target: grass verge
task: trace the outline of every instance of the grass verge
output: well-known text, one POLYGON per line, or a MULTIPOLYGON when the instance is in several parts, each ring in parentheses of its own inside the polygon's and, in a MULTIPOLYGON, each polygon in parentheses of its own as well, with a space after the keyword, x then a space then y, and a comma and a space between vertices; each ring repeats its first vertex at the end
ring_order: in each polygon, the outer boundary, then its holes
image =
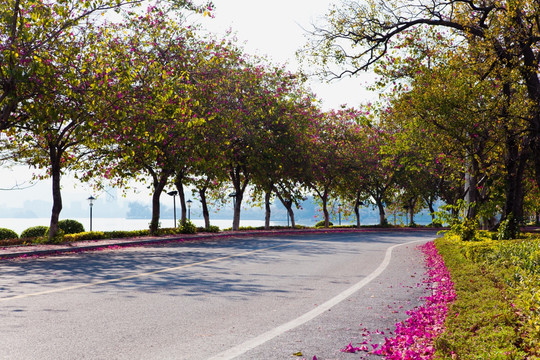
POLYGON ((435 242, 437 248, 450 272, 457 296, 449 309, 445 325, 447 329, 436 340, 436 359, 540 359, 540 326, 538 314, 540 310, 534 300, 538 295, 538 279, 534 272, 538 270, 538 264, 532 266, 530 259, 536 256, 540 259, 540 252, 536 253, 532 244, 540 244, 540 240, 498 241, 463 242, 459 238, 447 236, 435 242), (532 272, 522 268, 528 266, 532 272))

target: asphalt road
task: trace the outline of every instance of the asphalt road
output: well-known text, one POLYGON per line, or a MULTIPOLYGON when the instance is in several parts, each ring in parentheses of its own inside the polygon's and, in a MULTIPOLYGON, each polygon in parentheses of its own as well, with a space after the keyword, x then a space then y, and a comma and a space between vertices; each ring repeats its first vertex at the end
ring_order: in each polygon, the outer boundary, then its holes
POLYGON ((353 359, 359 356, 338 351, 350 342, 360 343, 369 331, 377 342, 385 337, 375 333, 392 331, 396 322, 407 318, 405 311, 418 305, 425 291, 420 284, 425 270, 422 256, 417 246, 436 237, 434 232, 379 232, 375 233, 343 233, 231 238, 225 240, 143 247, 29 260, 0 262, 0 359, 295 359, 353 359))

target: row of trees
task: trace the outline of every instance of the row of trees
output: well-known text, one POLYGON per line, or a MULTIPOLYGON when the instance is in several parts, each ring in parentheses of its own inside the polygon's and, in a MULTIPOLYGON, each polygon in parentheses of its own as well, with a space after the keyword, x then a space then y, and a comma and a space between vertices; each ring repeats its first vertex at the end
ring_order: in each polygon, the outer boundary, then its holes
MULTIPOLYGON (((199 30, 186 24, 178 8, 209 14, 211 6, 196 6, 189 2, 154 4, 143 11, 117 2, 52 2, 12 0, 2 7, 1 71, 2 149, 6 159, 45 169, 53 184, 53 205, 49 235, 54 238, 62 206, 61 175, 70 170, 81 180, 98 186, 125 186, 132 180, 148 182, 153 192, 151 231, 159 229, 159 200, 166 186, 175 185, 180 195, 183 222, 186 216, 184 187, 195 189, 201 200, 206 226, 210 226, 209 208, 213 201, 226 201, 234 191, 233 229, 238 229, 242 204, 246 198, 265 205, 267 226, 270 220, 270 202, 276 196, 287 209, 294 226, 294 208, 308 191, 318 197, 327 227, 329 222, 329 201, 351 204, 359 223, 358 208, 369 201, 378 207, 381 225, 386 222, 385 209, 393 205, 408 210, 412 222, 415 212, 426 206, 431 209, 438 198, 452 205, 467 196, 472 205, 469 216, 493 214, 501 204, 505 218, 511 213, 518 219, 523 213, 509 211, 505 188, 509 184, 508 161, 500 161, 506 139, 492 125, 492 111, 501 110, 497 79, 484 79, 474 66, 464 66, 458 46, 429 31, 420 38, 414 30, 399 42, 399 52, 380 54, 389 57, 379 70, 386 80, 396 81, 396 90, 383 105, 323 112, 318 102, 304 85, 304 77, 246 53, 230 38, 218 39, 202 36, 199 30), (124 19, 110 24, 91 15, 114 7, 124 19), (406 49, 412 55, 398 62, 406 49)), ((508 117, 530 107, 526 101, 519 108, 505 107, 508 117)), ((530 174, 531 149, 522 166, 524 174, 530 174)), ((537 209, 538 197, 531 197, 528 207, 537 209)), ((530 133, 518 133, 516 125, 516 141, 530 133)), ((518 182, 529 189, 534 183, 518 182)), ((517 151, 525 151, 520 142, 517 151)))
POLYGON ((371 68, 380 75, 379 89, 386 89, 388 97, 382 108, 381 119, 397 133, 395 151, 404 154, 403 163, 436 176, 421 184, 415 177, 405 191, 414 193, 416 185, 439 188, 439 194, 447 203, 454 204, 458 198, 466 201, 466 217, 473 226, 480 219, 487 226, 491 217, 499 212, 509 229, 508 236, 515 236, 527 208, 538 215, 540 174, 540 7, 537 1, 467 0, 398 2, 375 0, 361 2, 347 2, 331 10, 324 26, 314 31, 308 51, 330 76, 341 77, 371 68), (328 56, 337 61, 328 62, 328 56), (412 150, 412 159, 407 153, 412 150))

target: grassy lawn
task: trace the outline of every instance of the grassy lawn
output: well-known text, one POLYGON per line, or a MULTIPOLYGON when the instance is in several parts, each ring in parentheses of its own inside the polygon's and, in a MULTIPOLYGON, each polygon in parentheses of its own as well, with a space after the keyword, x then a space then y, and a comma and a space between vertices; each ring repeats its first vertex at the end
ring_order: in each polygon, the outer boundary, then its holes
POLYGON ((436 246, 450 272, 455 288, 457 297, 448 310, 446 329, 436 342, 436 359, 540 359, 540 236, 529 235, 526 239, 503 241, 488 240, 471 242, 464 242, 454 236, 449 236, 436 240, 436 246))

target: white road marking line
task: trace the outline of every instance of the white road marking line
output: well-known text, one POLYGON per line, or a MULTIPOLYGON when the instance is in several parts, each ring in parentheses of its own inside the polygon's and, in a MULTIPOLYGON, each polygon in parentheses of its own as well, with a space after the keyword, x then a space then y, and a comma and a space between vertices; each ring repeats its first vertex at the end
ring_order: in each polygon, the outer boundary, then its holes
POLYGON ((397 244, 392 246, 386 250, 385 256, 381 264, 370 274, 359 282, 319 306, 295 319, 279 326, 243 343, 231 348, 208 359, 209 360, 227 360, 232 359, 245 353, 250 350, 255 348, 274 338, 311 320, 324 313, 358 291, 377 277, 384 272, 390 263, 392 251, 397 247, 414 243, 428 241, 425 239, 421 239, 401 244, 397 244))

